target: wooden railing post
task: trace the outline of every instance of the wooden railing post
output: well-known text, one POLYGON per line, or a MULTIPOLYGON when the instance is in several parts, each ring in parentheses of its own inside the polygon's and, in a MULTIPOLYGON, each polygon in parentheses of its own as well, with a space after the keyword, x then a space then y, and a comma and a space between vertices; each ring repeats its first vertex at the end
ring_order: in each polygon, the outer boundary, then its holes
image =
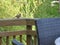
POLYGON ((2 37, 0 37, 0 45, 2 45, 2 37))
POLYGON ((13 38, 14 39, 17 37, 14 35, 13 38))
POLYGON ((34 37, 34 45, 38 45, 38 42, 36 34, 34 37))
MULTIPOLYGON (((32 44, 31 41, 32 43, 32 39, 31 35, 27 35, 27 45, 32 45, 32 44)), ((32 30, 32 26, 28 25, 27 25, 26 29, 27 27, 27 31, 31 30, 32 30)), ((29 32, 27 32, 27 33, 28 33, 29 32)))
POLYGON ((7 36, 6 39, 6 45, 9 45, 9 36, 7 36))
POLYGON ((20 42, 22 42, 22 35, 20 35, 20 42))

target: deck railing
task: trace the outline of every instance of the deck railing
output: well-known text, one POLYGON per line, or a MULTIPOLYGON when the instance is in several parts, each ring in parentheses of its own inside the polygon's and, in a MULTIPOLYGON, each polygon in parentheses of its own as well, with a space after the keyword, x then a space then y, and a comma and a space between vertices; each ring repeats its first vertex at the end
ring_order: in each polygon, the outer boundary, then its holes
POLYGON ((3 41, 2 40, 3 37, 6 37, 6 41, 5 45, 9 45, 9 40, 10 38, 8 37, 12 36, 13 38, 14 40, 18 34, 19 36, 20 40, 19 38, 20 42, 24 43, 21 41, 23 41, 23 37, 22 39, 23 35, 26 35, 26 45, 37 45, 37 39, 36 41, 37 38, 36 33, 37 32, 32 30, 32 26, 35 25, 35 20, 33 19, 0 19, 0 26, 15 26, 19 25, 17 26, 25 25, 26 26, 26 30, 18 31, 5 32, 0 32, 0 45, 2 45, 3 41), (32 43, 32 35, 34 39, 32 43))

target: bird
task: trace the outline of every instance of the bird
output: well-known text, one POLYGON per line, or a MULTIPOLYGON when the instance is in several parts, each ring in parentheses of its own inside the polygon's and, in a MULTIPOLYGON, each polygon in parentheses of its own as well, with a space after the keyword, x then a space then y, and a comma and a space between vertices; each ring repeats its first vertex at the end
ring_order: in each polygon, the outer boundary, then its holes
POLYGON ((14 17, 19 18, 21 17, 21 14, 18 14, 14 17))

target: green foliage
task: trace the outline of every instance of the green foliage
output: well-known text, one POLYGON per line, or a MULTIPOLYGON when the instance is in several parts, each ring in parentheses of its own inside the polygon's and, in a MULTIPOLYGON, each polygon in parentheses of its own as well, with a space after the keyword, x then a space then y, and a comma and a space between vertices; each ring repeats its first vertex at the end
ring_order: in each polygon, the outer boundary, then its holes
POLYGON ((15 7, 16 3, 14 4, 13 5, 11 1, 13 0, 0 0, 0 18, 12 18, 13 17, 18 13, 19 9, 18 5, 16 6, 15 7))
POLYGON ((0 0, 0 18, 14 18, 16 14, 17 15, 19 13, 21 13, 21 17, 29 18, 27 17, 32 18, 36 17, 37 19, 37 17, 42 18, 56 17, 60 17, 59 13, 58 12, 58 6, 51 7, 51 1, 53 0, 47 0, 49 1, 45 0, 0 0))
POLYGON ((33 11, 35 11, 36 5, 36 4, 35 0, 0 0, 0 18, 12 18, 16 16, 14 15, 18 15, 16 14, 21 13, 22 17, 24 17, 29 18, 27 17, 33 18, 33 11))
POLYGON ((35 13, 34 14, 35 18, 49 18, 56 17, 60 17, 59 13, 60 14, 58 11, 59 7, 58 3, 56 6, 52 7, 51 4, 52 0, 47 0, 49 1, 46 0, 41 2, 43 3, 37 7, 39 8, 37 8, 35 13))

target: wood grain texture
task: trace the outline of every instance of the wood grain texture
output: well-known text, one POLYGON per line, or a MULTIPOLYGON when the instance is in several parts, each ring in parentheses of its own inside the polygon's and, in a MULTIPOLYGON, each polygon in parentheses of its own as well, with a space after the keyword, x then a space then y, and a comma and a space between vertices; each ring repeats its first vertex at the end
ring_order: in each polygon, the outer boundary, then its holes
POLYGON ((28 30, 30 31, 24 30, 23 31, 19 31, 7 32, 0 32, 0 37, 9 36, 20 35, 36 35, 36 32, 34 31, 28 30))
POLYGON ((11 19, 7 20, 7 19, 4 20, 0 19, 0 26, 13 26, 17 25, 15 26, 19 25, 17 26, 22 25, 34 25, 36 23, 34 21, 36 20, 30 19, 11 19))

